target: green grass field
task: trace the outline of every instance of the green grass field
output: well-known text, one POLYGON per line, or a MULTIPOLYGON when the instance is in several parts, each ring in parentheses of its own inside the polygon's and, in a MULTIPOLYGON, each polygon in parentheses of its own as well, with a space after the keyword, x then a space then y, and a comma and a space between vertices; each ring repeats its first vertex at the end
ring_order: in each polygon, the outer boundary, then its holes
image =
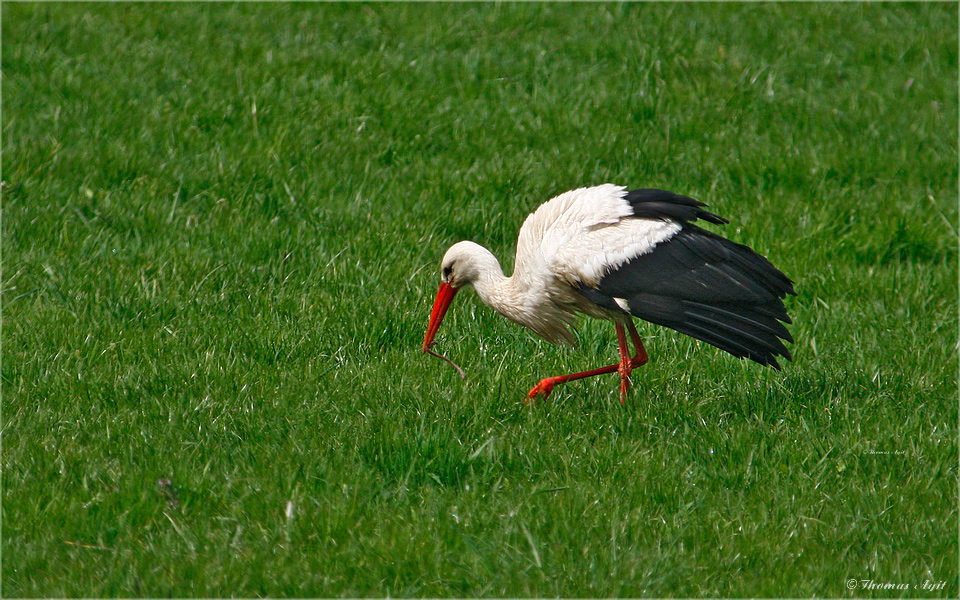
POLYGON ((958 9, 956 4, 2 4, 2 594, 7 597, 179 596, 958 597, 958 9), (789 299, 794 360, 779 372, 741 361, 666 329, 639 323, 652 360, 635 374, 631 398, 621 407, 616 375, 559 386, 547 403, 524 405, 525 393, 542 377, 609 364, 617 358, 614 330, 607 322, 582 322, 577 350, 554 349, 462 293, 440 331, 439 348, 466 369, 467 380, 420 350, 445 248, 464 238, 490 246, 510 273, 516 235, 525 214, 558 192, 605 182, 670 189, 703 200, 732 223, 712 229, 759 250, 796 282, 798 297, 789 299))

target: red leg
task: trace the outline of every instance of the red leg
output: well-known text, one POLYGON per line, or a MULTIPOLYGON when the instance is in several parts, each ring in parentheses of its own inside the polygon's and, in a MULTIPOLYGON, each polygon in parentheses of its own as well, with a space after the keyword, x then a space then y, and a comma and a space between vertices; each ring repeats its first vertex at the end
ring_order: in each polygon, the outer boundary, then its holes
POLYGON ((528 394, 528 400, 534 399, 540 395, 547 398, 555 385, 599 375, 615 372, 619 372, 621 376, 621 404, 625 401, 626 394, 629 388, 629 376, 632 369, 641 366, 647 362, 648 358, 646 351, 632 321, 628 321, 626 326, 635 348, 635 355, 631 358, 629 354, 624 326, 617 322, 616 326, 621 360, 619 363, 587 371, 571 374, 546 378, 540 381, 528 394))
POLYGON ((625 400, 630 386, 630 374, 632 370, 631 360, 627 343, 626 334, 624 328, 620 323, 616 323, 616 328, 620 357, 620 363, 618 369, 621 380, 621 405, 625 404, 625 400))
POLYGON ((645 349, 632 321, 628 321, 627 326, 636 352, 632 358, 628 356, 628 349, 623 329, 618 323, 617 327, 618 341, 620 346, 621 362, 619 371, 621 376, 621 404, 625 403, 626 396, 630 385, 630 381, 629 377, 632 370, 647 363, 648 357, 645 349))
POLYGON ((642 366, 648 362, 648 356, 638 333, 632 321, 627 321, 627 328, 630 334, 635 350, 634 356, 631 360, 631 364, 632 368, 642 366))

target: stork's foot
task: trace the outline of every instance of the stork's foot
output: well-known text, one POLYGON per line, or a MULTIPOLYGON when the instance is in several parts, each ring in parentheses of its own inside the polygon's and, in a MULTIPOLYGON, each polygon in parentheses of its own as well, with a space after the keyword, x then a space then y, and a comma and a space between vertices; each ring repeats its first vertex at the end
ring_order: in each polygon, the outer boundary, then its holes
POLYGON ((554 386, 554 382, 552 378, 546 378, 542 380, 528 393, 526 402, 535 401, 538 397, 542 395, 544 400, 548 398, 554 386))

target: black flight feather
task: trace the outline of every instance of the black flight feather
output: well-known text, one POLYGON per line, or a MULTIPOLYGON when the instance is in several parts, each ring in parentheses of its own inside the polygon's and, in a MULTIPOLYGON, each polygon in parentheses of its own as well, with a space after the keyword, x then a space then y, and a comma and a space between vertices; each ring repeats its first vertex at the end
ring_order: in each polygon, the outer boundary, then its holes
POLYGON ((726 224, 728 220, 702 209, 707 205, 703 203, 688 197, 667 191, 655 189, 639 189, 627 192, 625 198, 631 205, 633 209, 633 216, 639 218, 672 219, 685 224, 700 219, 716 224, 726 224))

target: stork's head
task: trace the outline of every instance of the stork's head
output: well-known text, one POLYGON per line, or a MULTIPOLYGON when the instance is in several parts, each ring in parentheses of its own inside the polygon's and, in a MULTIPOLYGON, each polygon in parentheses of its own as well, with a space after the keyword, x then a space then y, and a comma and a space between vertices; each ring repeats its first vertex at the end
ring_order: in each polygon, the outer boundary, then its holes
POLYGON ((499 263, 492 253, 484 247, 469 241, 462 241, 450 247, 441 261, 441 281, 450 285, 455 288, 460 288, 466 285, 471 285, 486 274, 502 273, 499 263))

